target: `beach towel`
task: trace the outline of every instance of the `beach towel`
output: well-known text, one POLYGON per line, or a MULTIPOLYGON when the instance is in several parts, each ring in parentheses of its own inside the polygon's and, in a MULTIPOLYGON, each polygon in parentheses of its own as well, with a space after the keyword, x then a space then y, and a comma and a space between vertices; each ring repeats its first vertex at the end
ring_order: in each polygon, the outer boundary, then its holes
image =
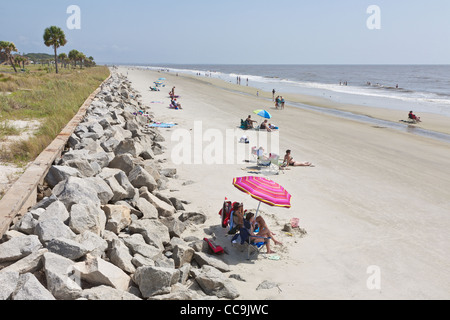
POLYGON ((161 123, 152 123, 154 124, 149 124, 148 127, 161 128, 171 128, 177 124, 161 123))

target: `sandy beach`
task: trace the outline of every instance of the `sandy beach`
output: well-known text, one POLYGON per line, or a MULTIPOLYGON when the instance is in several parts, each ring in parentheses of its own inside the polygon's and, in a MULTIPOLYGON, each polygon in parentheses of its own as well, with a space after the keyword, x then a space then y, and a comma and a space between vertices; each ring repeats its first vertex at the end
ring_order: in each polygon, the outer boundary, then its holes
MULTIPOLYGON (((275 110, 274 105, 266 100, 273 94, 261 91, 258 98, 254 88, 235 85, 215 79, 165 73, 121 67, 118 71, 128 76, 134 88, 141 93, 143 103, 151 107, 156 121, 178 123, 174 129, 159 129, 166 140, 163 167, 177 169, 178 179, 170 179, 166 193, 190 201, 192 208, 199 208, 209 217, 205 224, 189 231, 200 238, 209 237, 214 233, 217 243, 227 249, 228 253, 222 257, 235 274, 240 274, 245 281, 232 280, 244 300, 357 299, 449 299, 450 277, 449 233, 450 225, 450 171, 448 167, 450 156, 450 144, 405 132, 340 118, 313 111, 303 110, 286 105, 285 110, 275 110), (194 135, 200 121, 203 130, 216 129, 225 134, 226 130, 235 129, 250 113, 255 120, 262 121, 253 111, 264 108, 273 114, 271 122, 279 126, 280 155, 283 156, 286 149, 291 149, 296 161, 311 161, 316 167, 296 167, 268 177, 282 185, 292 196, 292 209, 261 206, 262 214, 283 246, 272 246, 280 260, 270 260, 271 255, 260 254, 257 259, 246 261, 246 253, 233 246, 220 224, 219 211, 225 198, 243 202, 246 210, 256 210, 258 202, 234 187, 232 181, 234 177, 254 175, 253 163, 218 164, 175 164, 172 155, 174 148, 179 147, 179 141, 172 141, 178 130, 188 130, 194 135), (304 236, 295 231, 291 236, 281 230, 292 218, 299 218, 301 227, 308 233, 304 236), (174 85, 184 110, 169 109, 170 100, 168 94, 174 85), (165 86, 159 93, 148 90, 159 77, 166 77, 165 86), (271 289, 255 290, 265 279, 279 285, 271 289), (370 285, 378 274, 375 288, 370 285), (188 186, 181 185, 189 181, 188 186)), ((390 110, 338 104, 330 100, 301 96, 286 95, 287 100, 356 112, 391 121, 397 121, 405 117, 404 113, 390 110)), ((449 118, 427 115, 421 115, 428 120, 420 125, 424 128, 450 134, 449 118)))

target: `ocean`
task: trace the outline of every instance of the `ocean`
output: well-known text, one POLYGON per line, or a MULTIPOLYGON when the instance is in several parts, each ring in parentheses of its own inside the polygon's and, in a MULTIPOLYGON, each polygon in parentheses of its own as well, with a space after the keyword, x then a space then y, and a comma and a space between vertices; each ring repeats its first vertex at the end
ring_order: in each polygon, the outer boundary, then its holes
POLYGON ((162 64, 160 65, 140 65, 139 67, 155 70, 165 69, 171 72, 184 73, 196 75, 198 73, 231 82, 236 83, 238 75, 241 79, 241 85, 248 85, 258 89, 271 92, 274 88, 278 93, 296 93, 328 98, 337 102, 400 110, 407 112, 411 110, 416 113, 427 112, 441 115, 450 116, 450 65, 188 65, 162 64))

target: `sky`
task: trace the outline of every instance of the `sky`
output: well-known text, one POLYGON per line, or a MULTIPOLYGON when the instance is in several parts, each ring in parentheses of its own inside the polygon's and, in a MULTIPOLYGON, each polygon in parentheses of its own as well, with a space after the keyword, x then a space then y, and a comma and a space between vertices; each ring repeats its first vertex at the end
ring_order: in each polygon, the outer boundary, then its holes
POLYGON ((21 0, 7 1, 1 0, 0 5, 0 40, 14 42, 20 53, 53 53, 52 49, 45 46, 43 42, 44 29, 53 25, 62 27, 68 41, 66 46, 59 48, 59 52, 68 52, 73 49, 81 51, 87 56, 93 56, 98 63, 133 64, 364 64, 450 64, 450 0, 288 0, 159 0, 131 0, 127 1, 111 0, 21 0), (73 12, 67 13, 67 8, 73 4, 80 8, 80 29, 73 29, 73 12), (367 12, 370 5, 377 5, 381 13, 367 12), (379 22, 380 29, 369 29, 368 20, 371 24, 379 22))

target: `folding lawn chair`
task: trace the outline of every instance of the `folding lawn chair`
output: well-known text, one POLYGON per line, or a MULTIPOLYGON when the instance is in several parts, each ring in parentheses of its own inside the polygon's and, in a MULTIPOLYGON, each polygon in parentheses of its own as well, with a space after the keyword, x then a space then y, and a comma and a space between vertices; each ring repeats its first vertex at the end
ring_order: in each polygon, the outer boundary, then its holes
POLYGON ((253 255, 258 255, 263 247, 264 247, 267 241, 270 241, 271 238, 268 238, 256 236, 251 236, 250 230, 251 226, 249 221, 244 221, 244 227, 240 229, 240 232, 234 236, 231 242, 234 244, 247 245, 247 260, 250 260, 253 255), (256 238, 261 241, 255 242, 251 242, 249 237, 256 238))

